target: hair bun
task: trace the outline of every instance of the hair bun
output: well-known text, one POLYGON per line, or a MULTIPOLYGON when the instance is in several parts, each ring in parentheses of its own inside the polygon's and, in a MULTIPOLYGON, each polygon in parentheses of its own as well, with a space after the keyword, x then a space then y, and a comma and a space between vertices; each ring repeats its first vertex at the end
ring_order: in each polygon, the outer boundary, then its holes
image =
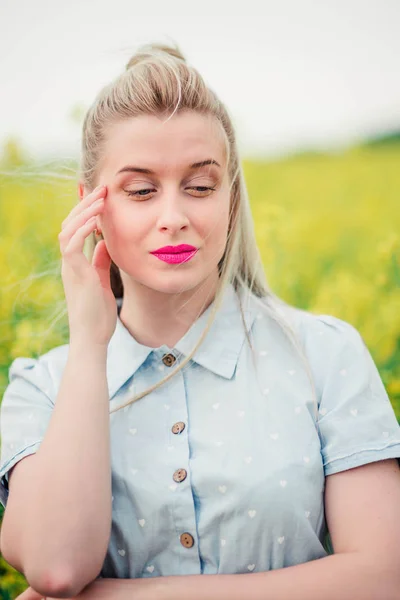
POLYGON ((128 70, 135 65, 141 62, 145 59, 149 57, 155 56, 161 53, 164 53, 186 62, 186 60, 184 56, 178 47, 179 46, 170 46, 166 44, 158 43, 152 43, 141 46, 135 54, 131 57, 126 66, 126 70, 128 70))

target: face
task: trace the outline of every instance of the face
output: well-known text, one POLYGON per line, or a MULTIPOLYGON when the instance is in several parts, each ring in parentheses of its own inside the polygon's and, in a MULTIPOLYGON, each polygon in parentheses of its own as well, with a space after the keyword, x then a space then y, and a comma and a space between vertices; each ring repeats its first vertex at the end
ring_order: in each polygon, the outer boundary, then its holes
POLYGON ((225 151, 221 132, 217 123, 206 116, 187 111, 173 116, 169 121, 153 116, 141 116, 113 125, 109 130, 97 182, 108 186, 103 212, 98 218, 110 255, 119 268, 125 289, 134 286, 136 282, 160 292, 177 293, 194 288, 206 279, 218 273, 217 265, 223 255, 227 239, 230 201, 228 176, 225 170, 225 151), (165 246, 177 246, 182 244, 193 246, 197 251, 175 255, 175 262, 163 252, 158 256, 152 253, 165 246), (214 163, 195 167, 191 165, 211 159, 214 163))

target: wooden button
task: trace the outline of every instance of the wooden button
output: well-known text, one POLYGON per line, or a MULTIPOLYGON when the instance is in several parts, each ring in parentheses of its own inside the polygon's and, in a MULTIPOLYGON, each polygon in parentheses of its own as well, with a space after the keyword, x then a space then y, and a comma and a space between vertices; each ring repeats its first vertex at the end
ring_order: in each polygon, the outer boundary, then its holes
POLYGON ((187 548, 191 548, 194 544, 194 539, 190 533, 186 532, 180 536, 180 540, 182 545, 187 548))
POLYGON ((185 480, 187 476, 187 471, 184 469, 178 469, 178 470, 174 472, 173 477, 174 481, 179 482, 181 482, 185 480))
POLYGON ((185 423, 183 422, 178 422, 174 424, 172 428, 172 432, 175 434, 178 434, 182 432, 185 428, 185 423))
POLYGON ((162 360, 165 365, 169 367, 171 366, 175 363, 176 359, 177 358, 173 355, 171 354, 167 354, 163 356, 162 360))

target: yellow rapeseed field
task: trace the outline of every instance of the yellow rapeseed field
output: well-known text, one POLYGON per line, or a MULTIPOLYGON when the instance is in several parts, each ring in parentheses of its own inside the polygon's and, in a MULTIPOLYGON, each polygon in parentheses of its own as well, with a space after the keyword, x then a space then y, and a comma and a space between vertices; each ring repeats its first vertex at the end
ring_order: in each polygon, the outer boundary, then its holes
MULTIPOLYGON (((400 144, 384 148, 357 147, 337 154, 305 154, 272 161, 244 161, 244 169, 254 218, 255 230, 268 281, 275 293, 291 304, 317 313, 334 315, 353 324, 362 335, 376 363, 398 418, 400 414, 400 216, 398 192, 400 188, 400 144)), ((39 172, 26 176, 24 165, 20 165, 21 172, 12 176, 1 173, 0 178, 0 311, 0 388, 3 393, 7 384, 8 366, 15 357, 37 355, 68 341, 67 317, 57 321, 57 310, 64 297, 60 271, 61 264, 58 239, 61 223, 77 201, 76 180, 39 172)), ((3 562, 0 566, 1 589, 9 578, 3 562)), ((15 572, 17 587, 24 580, 15 572)))
MULTIPOLYGON (((243 163, 255 225, 255 231, 269 283, 274 292, 290 303, 313 312, 334 315, 352 323, 362 334, 376 362, 397 413, 400 418, 400 216, 398 196, 400 145, 384 149, 354 148, 336 155, 307 154, 266 162, 247 161, 243 163)), ((2 285, 0 289, 1 328, 0 361, 0 390, 7 384, 7 366, 17 356, 35 355, 67 340, 67 316, 54 324, 59 301, 63 302, 64 294, 60 273, 60 256, 58 239, 61 223, 78 200, 76 182, 53 175, 22 167, 22 173, 12 176, 0 175, 0 270, 2 285)))

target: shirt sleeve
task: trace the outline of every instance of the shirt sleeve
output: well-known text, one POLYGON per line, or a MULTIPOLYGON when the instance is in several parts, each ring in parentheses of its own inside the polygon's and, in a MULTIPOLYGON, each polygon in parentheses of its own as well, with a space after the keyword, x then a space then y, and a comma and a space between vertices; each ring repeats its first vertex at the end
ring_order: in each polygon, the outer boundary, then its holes
POLYGON ((9 369, 9 384, 6 388, 0 408, 0 427, 1 441, 0 464, 0 502, 5 508, 8 497, 8 472, 19 461, 25 457, 37 451, 43 439, 50 420, 54 404, 53 383, 45 360, 41 356, 37 359, 33 358, 18 357, 12 363, 9 369))
POLYGON ((319 398, 318 426, 321 443, 321 451, 325 476, 373 462, 396 457, 400 466, 400 428, 394 410, 374 361, 361 335, 350 323, 329 315, 317 315, 313 329, 313 360, 319 398))

